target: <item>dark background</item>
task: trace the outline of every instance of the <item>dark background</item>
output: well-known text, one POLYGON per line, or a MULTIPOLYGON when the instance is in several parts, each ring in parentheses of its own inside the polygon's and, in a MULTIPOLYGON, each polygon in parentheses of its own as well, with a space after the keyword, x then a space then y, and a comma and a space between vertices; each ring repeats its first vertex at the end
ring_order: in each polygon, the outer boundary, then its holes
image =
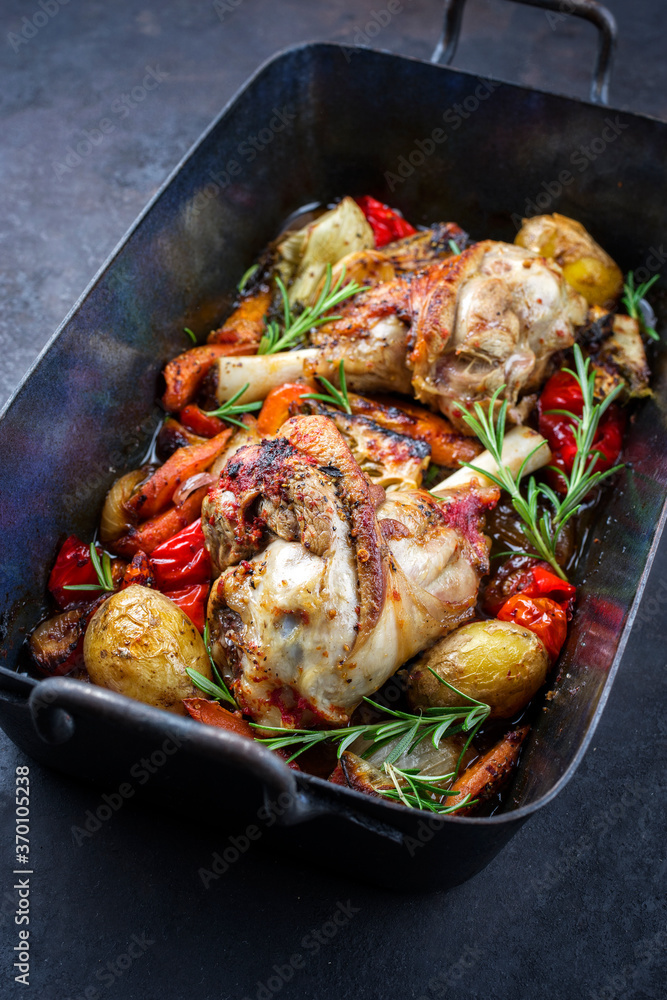
MULTIPOLYGON (((530 821, 482 875, 449 894, 395 895, 300 867, 254 846, 206 889, 198 873, 229 841, 206 827, 206 803, 185 821, 128 802, 85 840, 72 834, 102 802, 100 795, 32 764, 31 995, 50 1000, 73 998, 135 1000, 267 997, 392 1000, 457 997, 567 1000, 666 997, 666 968, 664 764, 667 577, 667 541, 658 554, 617 681, 593 744, 578 772, 557 800, 530 821), (341 927, 329 922, 341 902, 350 916, 341 927), (323 929, 320 950, 304 936, 323 929), (299 953, 304 967, 291 969, 290 957, 299 953)), ((243 0, 98 3, 68 0, 25 43, 19 31, 41 9, 37 1, 2 0, 0 42, 2 141, 0 160, 1 405, 143 206, 219 109, 262 61, 284 47, 309 39, 361 42, 373 14, 387 9, 385 0, 243 0), (117 126, 75 168, 60 172, 68 147, 110 114, 117 126), (123 94, 140 85, 149 67, 165 78, 122 118, 114 110, 123 94)), ((594 29, 564 14, 551 16, 500 0, 470 0, 456 66, 585 97, 595 48, 594 29)), ((610 104, 667 118, 666 8, 657 0, 609 3, 621 30, 610 104)), ((15 767, 28 762, 0 732, 3 821, 0 894, 0 997, 20 995, 24 987, 13 982, 12 857, 10 838, 15 767)), ((438 0, 403 0, 402 8, 369 44, 428 59, 440 26, 438 0)))

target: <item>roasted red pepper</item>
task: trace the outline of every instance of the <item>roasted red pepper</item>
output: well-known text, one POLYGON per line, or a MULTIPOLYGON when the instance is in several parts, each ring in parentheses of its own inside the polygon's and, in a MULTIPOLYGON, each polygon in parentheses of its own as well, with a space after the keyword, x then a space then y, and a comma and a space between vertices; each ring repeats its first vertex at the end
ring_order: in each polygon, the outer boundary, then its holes
POLYGON ((497 616, 499 620, 514 622, 535 633, 542 641, 552 661, 556 659, 567 636, 567 615, 564 609, 555 601, 545 597, 530 597, 523 593, 519 593, 510 598, 501 608, 497 616))
MULTIPOLYGON (((539 426, 540 433, 547 439, 552 452, 552 464, 570 475, 576 454, 576 447, 572 430, 573 421, 563 414, 548 411, 565 410, 578 417, 583 414, 583 397, 578 381, 567 372, 561 371, 552 376, 544 386, 538 402, 539 426)), ((594 471, 604 471, 615 465, 621 450, 625 419, 625 412, 613 403, 603 414, 593 442, 592 451, 599 453, 594 471)), ((547 477, 554 488, 560 492, 565 493, 565 483, 562 477, 547 469, 547 477)))
POLYGON ((199 632, 203 633, 205 625, 206 607, 210 588, 210 584, 206 582, 175 590, 163 590, 164 595, 173 601, 188 616, 199 632))
POLYGON ((200 518, 154 549, 150 557, 154 575, 156 588, 166 593, 171 590, 181 590, 194 584, 209 583, 211 576, 211 567, 209 555, 206 549, 200 518))
POLYGON ((417 230, 401 216, 397 211, 369 196, 363 196, 355 200, 361 209, 374 232, 376 249, 392 242, 414 234, 417 230))
POLYGON ((48 588, 60 608, 64 609, 100 595, 92 591, 64 590, 65 586, 73 586, 98 584, 98 577, 90 557, 90 548, 73 535, 68 537, 61 547, 50 575, 48 583, 48 588))
POLYGON ((559 604, 566 610, 570 602, 574 599, 576 592, 575 586, 557 576, 543 565, 535 565, 530 570, 532 581, 526 586, 522 587, 521 592, 528 597, 547 597, 559 604))
POLYGON ((215 436, 226 428, 227 425, 219 418, 211 416, 194 404, 190 404, 183 409, 179 415, 179 420, 181 424, 196 434, 206 438, 210 438, 215 436))

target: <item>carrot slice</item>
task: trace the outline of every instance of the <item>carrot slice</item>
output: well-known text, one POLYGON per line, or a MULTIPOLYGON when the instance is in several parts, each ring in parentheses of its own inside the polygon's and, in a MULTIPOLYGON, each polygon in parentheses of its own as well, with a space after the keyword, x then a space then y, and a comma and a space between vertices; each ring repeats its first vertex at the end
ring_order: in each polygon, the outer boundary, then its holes
MULTIPOLYGON (((509 778, 517 762, 521 746, 529 731, 530 726, 525 726, 506 734, 500 742, 467 769, 452 786, 451 790, 460 794, 447 798, 447 805, 454 805, 468 794, 477 801, 475 805, 479 805, 491 798, 498 792, 509 778)), ((462 815, 468 813, 475 806, 461 808, 457 814, 462 815)))
POLYGON ((168 363, 163 371, 166 387, 161 403, 168 412, 177 412, 183 409, 194 397, 201 383, 212 366, 219 357, 249 355, 256 353, 256 343, 212 343, 196 347, 178 356, 168 363))
MULTIPOLYGON (((242 718, 240 713, 233 713, 226 709, 219 703, 200 698, 183 699, 183 704, 190 716, 200 722, 228 730, 244 737, 255 739, 255 730, 242 718)), ((289 768, 297 771, 301 770, 296 761, 287 761, 289 754, 284 750, 276 750, 272 752, 287 762, 289 768)))
POLYGON ((221 328, 211 332, 207 339, 209 344, 220 343, 225 344, 258 344, 264 331, 266 315, 271 301, 271 294, 269 290, 262 290, 245 298, 226 321, 221 328))
POLYGON ((188 496, 182 503, 143 523, 109 545, 113 552, 130 559, 139 550, 149 554, 159 545, 170 538, 189 525, 201 512, 201 505, 208 489, 205 485, 188 496))
POLYGON ((204 471, 224 450, 232 433, 232 428, 227 428, 214 437, 200 443, 179 448, 167 460, 139 490, 127 500, 124 506, 128 514, 136 518, 151 518, 167 506, 177 488, 190 477, 204 471))
POLYGON ((305 394, 314 390, 305 383, 286 383, 270 391, 264 402, 257 419, 257 430, 261 437, 274 435, 290 416, 290 405, 298 400, 305 394))
POLYGON ((217 417, 213 417, 193 404, 189 404, 180 412, 179 419, 181 424, 201 437, 210 438, 221 432, 226 426, 224 422, 217 417))

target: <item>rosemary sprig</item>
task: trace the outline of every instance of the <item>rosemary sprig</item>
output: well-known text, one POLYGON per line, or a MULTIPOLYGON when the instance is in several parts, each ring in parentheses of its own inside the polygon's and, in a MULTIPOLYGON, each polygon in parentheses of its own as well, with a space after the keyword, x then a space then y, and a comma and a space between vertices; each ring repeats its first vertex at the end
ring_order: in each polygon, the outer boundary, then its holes
POLYGON ((249 387, 250 383, 246 383, 243 387, 221 406, 213 411, 207 411, 207 416, 216 417, 242 428, 245 426, 242 422, 234 417, 233 414, 240 414, 261 409, 263 403, 260 401, 244 404, 234 405, 239 398, 246 392, 249 387))
POLYGON ((259 265, 257 264, 253 264, 245 271, 239 282, 237 286, 237 291, 242 292, 246 285, 253 275, 258 271, 259 265))
POLYGON ((448 244, 451 250, 454 255, 460 255, 461 251, 457 243, 453 239, 449 239, 448 244))
POLYGON ((101 562, 94 543, 91 541, 89 550, 92 564, 98 577, 99 584, 92 584, 64 585, 62 589, 71 590, 100 590, 110 592, 115 590, 112 577, 111 561, 108 553, 103 552, 101 562))
POLYGON ((370 705, 391 718, 378 722, 328 730, 290 729, 251 723, 255 728, 279 732, 278 736, 256 739, 271 749, 280 749, 297 746, 289 761, 314 746, 329 741, 337 744, 338 758, 357 738, 362 738, 370 744, 360 756, 365 757, 390 743, 396 743, 384 762, 392 765, 402 754, 411 752, 425 739, 431 739, 433 746, 437 748, 442 737, 468 732, 469 737, 459 758, 457 769, 468 745, 490 713, 490 707, 466 695, 435 674, 438 679, 468 703, 464 705, 429 708, 422 713, 416 714, 395 710, 379 705, 368 698, 363 699, 370 705))
POLYGON ((442 815, 452 813, 466 806, 474 805, 478 800, 472 800, 469 793, 454 805, 446 806, 447 796, 457 796, 457 792, 438 787, 439 783, 456 777, 454 772, 445 775, 425 776, 418 769, 410 768, 402 769, 393 764, 384 762, 383 769, 394 785, 393 789, 376 789, 381 795, 401 802, 408 807, 429 811, 442 815))
POLYGON ((190 668, 186 668, 186 672, 195 685, 201 690, 210 695, 218 701, 225 701, 232 705, 234 709, 238 708, 237 704, 227 686, 218 671, 212 656, 210 646, 210 635, 208 621, 206 623, 203 637, 213 673, 217 680, 217 683, 211 681, 197 671, 190 668))
POLYGON ((635 287, 634 272, 629 271, 624 285, 622 301, 626 308, 629 316, 637 320, 642 330, 652 339, 658 341, 660 338, 658 332, 652 327, 647 324, 641 305, 651 287, 659 280, 660 274, 654 275, 646 282, 635 287))
POLYGON ((521 492, 519 484, 528 461, 543 444, 538 445, 524 460, 516 476, 502 461, 502 453, 508 401, 502 401, 496 421, 494 415, 499 394, 506 387, 500 386, 492 396, 488 414, 484 411, 479 403, 475 403, 473 415, 463 404, 458 403, 465 421, 492 456, 498 468, 496 473, 485 471, 470 463, 461 463, 508 491, 513 507, 523 522, 522 531, 535 552, 521 554, 536 555, 548 562, 561 579, 567 579, 556 558, 556 544, 563 527, 578 510, 587 494, 604 480, 619 470, 622 464, 602 472, 594 471, 600 454, 593 449, 593 442, 602 416, 623 388, 617 385, 600 404, 594 402, 594 371, 590 371, 590 359, 584 360, 579 344, 574 346, 575 370, 563 369, 575 378, 581 389, 583 400, 583 411, 581 417, 564 410, 549 411, 569 417, 576 448, 576 454, 570 475, 559 469, 554 469, 566 482, 565 496, 559 496, 548 484, 536 482, 533 476, 528 480, 525 497, 521 492), (546 497, 553 510, 539 513, 538 504, 540 497, 546 497))
POLYGON ((192 342, 192 343, 197 344, 197 338, 193 331, 189 328, 185 327, 184 330, 185 334, 189 337, 192 342))
POLYGON ((342 358, 339 363, 339 374, 340 390, 336 389, 329 380, 322 376, 318 376, 318 381, 323 384, 329 392, 329 395, 313 393, 304 394, 301 398, 306 399, 316 399, 330 404, 344 410, 347 414, 352 414, 352 409, 349 400, 344 367, 344 361, 342 358))
POLYGON ((292 312, 287 291, 280 277, 275 278, 281 294, 283 305, 283 323, 282 330, 278 321, 273 320, 266 325, 264 334, 259 344, 258 355, 271 354, 291 348, 299 344, 310 329, 341 318, 326 314, 338 304, 366 289, 353 280, 343 287, 345 275, 345 267, 332 289, 332 266, 327 263, 325 283, 315 305, 307 307, 296 317, 292 312))

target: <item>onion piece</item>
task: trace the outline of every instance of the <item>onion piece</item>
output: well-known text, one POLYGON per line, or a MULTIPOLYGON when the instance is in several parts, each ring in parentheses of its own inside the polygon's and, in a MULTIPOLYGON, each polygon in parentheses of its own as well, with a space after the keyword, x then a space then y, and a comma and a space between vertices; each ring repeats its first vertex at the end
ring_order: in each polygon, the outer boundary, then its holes
POLYGON ((104 544, 114 541, 129 531, 135 521, 130 519, 124 505, 131 497, 139 484, 148 477, 145 468, 132 471, 116 480, 107 494, 102 511, 100 523, 100 539, 104 544))
MULTIPOLYGON (((513 475, 517 475, 525 459, 533 450, 537 449, 525 466, 522 475, 527 475, 548 464, 551 460, 551 452, 545 439, 537 432, 527 427, 513 427, 504 437, 501 456, 503 465, 509 468, 513 475)), ((469 468, 463 467, 432 488, 430 492, 438 492, 453 488, 474 485, 485 487, 494 485, 492 481, 469 468)), ((499 468, 489 452, 485 450, 473 460, 473 464, 483 470, 496 474, 499 468)))
POLYGON ((172 497, 172 503, 177 506, 181 504, 185 499, 202 486, 206 486, 211 484, 215 481, 213 476, 207 472, 202 472, 191 476, 182 483, 175 491, 172 497))
POLYGON ((319 352, 317 348, 311 348, 264 355, 255 355, 243 357, 222 357, 217 360, 217 377, 216 396, 219 403, 223 404, 248 384, 248 388, 236 402, 240 405, 264 399, 272 389, 285 383, 294 381, 303 374, 303 364, 305 360, 315 357, 319 352))

